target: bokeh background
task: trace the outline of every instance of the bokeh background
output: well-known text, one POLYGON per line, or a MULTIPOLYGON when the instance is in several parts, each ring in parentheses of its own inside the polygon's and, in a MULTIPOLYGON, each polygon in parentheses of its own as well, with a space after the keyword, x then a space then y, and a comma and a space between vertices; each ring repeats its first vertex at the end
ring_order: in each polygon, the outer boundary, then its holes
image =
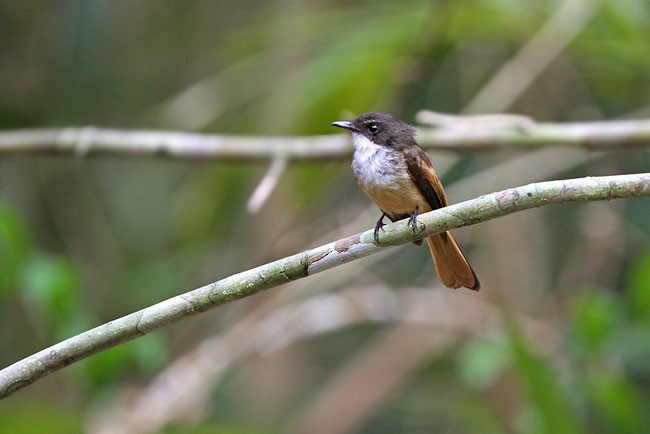
MULTIPOLYGON (((427 250, 410 244, 229 305, 102 353, 41 380, 0 403, 0 427, 7 432, 322 433, 637 433, 650 431, 650 201, 637 199, 541 208, 455 231, 484 286, 479 295, 440 288, 427 250)), ((642 0, 490 1, 230 1, 65 1, 0 2, 0 127, 4 129, 88 125, 129 129, 161 129, 268 136, 337 133, 328 123, 368 111, 390 111, 411 124, 421 108, 454 113, 514 112, 550 122, 650 117, 650 5, 642 0)), ((357 189, 347 160, 293 162, 259 213, 248 213, 247 202, 269 165, 264 161, 175 161, 163 158, 25 156, 0 159, 0 366, 5 366, 78 332, 239 271, 373 227, 379 213, 357 189)), ((643 147, 593 152, 564 146, 532 150, 504 149, 475 152, 429 152, 453 203, 522 183, 571 177, 642 172, 650 168, 650 154, 643 147)))

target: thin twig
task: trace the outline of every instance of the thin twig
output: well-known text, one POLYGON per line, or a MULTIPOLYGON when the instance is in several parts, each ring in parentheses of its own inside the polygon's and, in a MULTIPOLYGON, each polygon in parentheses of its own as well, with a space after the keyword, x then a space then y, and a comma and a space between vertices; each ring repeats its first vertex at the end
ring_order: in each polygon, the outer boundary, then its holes
MULTIPOLYGON (((237 136, 166 131, 122 130, 87 127, 70 127, 58 129, 17 130, 0 132, 0 156, 40 155, 47 154, 85 157, 95 155, 139 156, 185 159, 205 159, 272 160, 280 156, 289 160, 317 160, 347 158, 352 154, 353 148, 350 138, 345 134, 293 137, 237 136)), ((593 148, 612 148, 650 145, 650 119, 613 121, 566 123, 526 123, 525 127, 517 123, 507 123, 500 126, 461 121, 464 117, 456 117, 453 126, 446 125, 442 128, 418 127, 418 141, 424 148, 454 150, 491 149, 499 147, 536 147, 552 145, 593 148)))
POLYGON ((517 123, 508 124, 501 127, 473 125, 468 123, 464 129, 458 126, 441 128, 418 128, 418 142, 424 147, 440 149, 460 149, 464 150, 477 149, 492 149, 502 147, 512 147, 525 148, 557 145, 598 149, 644 146, 650 144, 650 120, 615 121, 562 123, 533 123, 523 126, 517 123))
POLYGON ((459 129, 474 129, 478 128, 482 129, 515 128, 526 130, 532 127, 535 123, 533 119, 527 116, 507 113, 471 115, 457 115, 449 114, 427 110, 422 110, 417 113, 416 118, 418 123, 438 128, 459 129))
POLYGON ((256 214, 266 202, 277 185, 280 179, 287 169, 288 163, 287 158, 280 156, 273 159, 265 175, 252 194, 247 203, 247 209, 249 213, 256 214))
POLYGON ((216 282, 164 301, 85 332, 47 348, 0 371, 0 397, 5 397, 16 391, 53 372, 98 352, 136 338, 169 324, 224 304, 297 279, 303 278, 378 252, 385 246, 399 245, 451 229, 474 224, 524 210, 556 203, 591 201, 650 196, 650 173, 583 178, 536 183, 492 193, 419 216, 420 231, 415 234, 407 224, 399 222, 386 226, 380 237, 380 244, 376 243, 371 230, 293 255, 231 276, 216 282))

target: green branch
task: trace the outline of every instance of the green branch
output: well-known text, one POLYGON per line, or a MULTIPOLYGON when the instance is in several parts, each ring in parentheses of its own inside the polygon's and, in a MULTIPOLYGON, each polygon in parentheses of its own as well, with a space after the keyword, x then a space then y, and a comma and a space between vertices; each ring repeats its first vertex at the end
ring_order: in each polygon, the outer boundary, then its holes
POLYGON ((290 281, 302 278, 378 252, 386 246, 395 246, 454 228, 471 225, 524 210, 556 203, 591 201, 650 196, 650 173, 584 178, 536 183, 489 194, 419 216, 420 232, 415 234, 403 221, 387 225, 380 238, 381 245, 376 244, 371 230, 318 247, 239 273, 125 316, 63 341, 26 358, 0 371, 0 398, 5 397, 47 375, 93 354, 146 334, 169 324, 290 281))

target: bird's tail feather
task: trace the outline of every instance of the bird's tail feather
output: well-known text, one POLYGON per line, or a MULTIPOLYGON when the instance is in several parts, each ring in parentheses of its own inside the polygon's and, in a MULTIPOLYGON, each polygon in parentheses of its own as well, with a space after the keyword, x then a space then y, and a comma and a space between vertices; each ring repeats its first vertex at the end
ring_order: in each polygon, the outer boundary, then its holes
POLYGON ((465 257, 450 232, 445 232, 427 238, 427 242, 429 246, 439 278, 444 285, 451 288, 465 287, 472 290, 478 291, 480 288, 479 280, 465 257))

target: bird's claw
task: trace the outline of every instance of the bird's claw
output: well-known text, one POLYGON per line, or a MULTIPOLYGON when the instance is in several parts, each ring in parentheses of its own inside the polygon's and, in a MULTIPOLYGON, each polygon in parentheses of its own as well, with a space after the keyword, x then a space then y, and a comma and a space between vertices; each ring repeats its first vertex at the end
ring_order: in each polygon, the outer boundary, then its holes
POLYGON ((383 219, 386 215, 385 211, 383 212, 381 217, 380 218, 377 222, 374 231, 374 237, 375 241, 379 244, 379 231, 382 230, 383 232, 383 227, 385 226, 385 222, 384 224, 383 219))
POLYGON ((419 231, 423 231, 426 227, 427 226, 417 220, 418 214, 418 210, 417 206, 415 210, 414 210, 409 218, 407 225, 411 227, 411 228, 414 234, 419 231), (417 226, 420 225, 420 227, 417 226))

